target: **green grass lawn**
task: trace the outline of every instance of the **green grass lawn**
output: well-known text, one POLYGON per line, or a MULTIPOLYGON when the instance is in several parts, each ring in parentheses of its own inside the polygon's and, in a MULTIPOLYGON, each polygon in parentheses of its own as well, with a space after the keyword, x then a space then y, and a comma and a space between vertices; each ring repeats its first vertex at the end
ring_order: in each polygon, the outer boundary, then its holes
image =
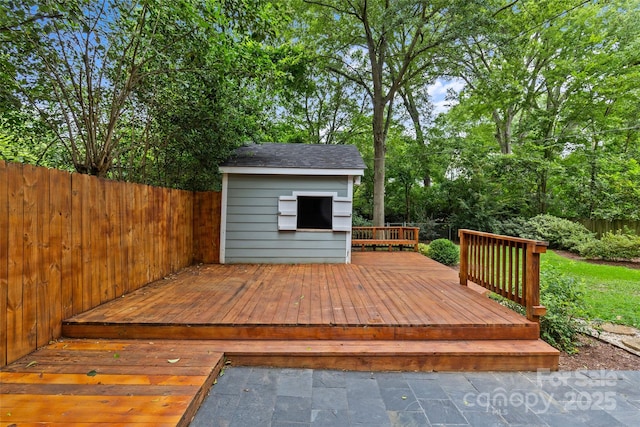
POLYGON ((581 282, 585 300, 586 318, 594 320, 599 319, 616 323, 640 328, 640 270, 622 267, 592 264, 582 261, 571 260, 558 255, 551 250, 541 256, 541 269, 554 268, 561 273, 574 278, 581 282))

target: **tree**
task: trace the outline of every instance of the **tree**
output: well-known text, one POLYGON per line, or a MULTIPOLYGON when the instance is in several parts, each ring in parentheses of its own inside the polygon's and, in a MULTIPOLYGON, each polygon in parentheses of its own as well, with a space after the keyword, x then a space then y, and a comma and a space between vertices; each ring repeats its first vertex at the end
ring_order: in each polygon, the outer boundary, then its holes
POLYGON ((212 0, 184 0, 166 3, 143 0, 81 0, 73 3, 49 0, 15 5, 0 16, 0 79, 7 83, 1 91, 3 111, 17 111, 45 123, 55 138, 54 148, 61 147, 76 171, 102 176, 106 175, 174 186, 210 187, 217 171, 217 164, 235 145, 248 141, 264 140, 265 113, 273 108, 271 90, 290 78, 296 61, 296 52, 276 38, 280 29, 287 21, 287 8, 258 0, 227 2, 212 0))
POLYGON ((519 213, 527 215, 549 211, 576 213, 576 199, 584 202, 588 212, 594 212, 597 201, 606 199, 601 191, 604 187, 598 176, 599 164, 607 158, 605 145, 614 149, 623 133, 615 129, 628 129, 631 133, 637 124, 636 110, 638 93, 631 81, 637 81, 638 63, 638 3, 623 0, 608 4, 582 2, 572 5, 553 0, 541 1, 520 1, 496 14, 496 31, 462 41, 457 62, 450 72, 464 79, 468 85, 459 98, 461 110, 472 120, 460 125, 465 132, 473 134, 473 121, 494 123, 495 132, 494 139, 505 159, 497 162, 504 166, 500 174, 505 190, 520 195, 523 205, 519 213), (571 196, 566 197, 568 188, 575 188, 571 196))
MULTIPOLYGON (((165 67, 159 59, 169 59, 174 52, 184 53, 184 43, 193 42, 198 32, 200 14, 212 12, 200 10, 198 4, 186 0, 169 7, 149 2, 139 2, 124 0, 83 0, 78 2, 64 2, 46 1, 40 5, 49 14, 64 15, 63 19, 25 20, 13 27, 12 51, 15 55, 14 67, 18 93, 21 100, 37 112, 68 152, 73 165, 78 172, 105 176, 117 155, 122 136, 120 122, 127 109, 134 109, 137 103, 132 95, 137 87, 150 75, 176 71, 165 67)), ((17 8, 11 11, 19 17, 25 14, 24 9, 17 8)), ((175 66, 180 61, 170 60, 169 67, 175 66)), ((180 66, 188 66, 183 59, 180 66)))
POLYGON ((375 225, 382 225, 385 219, 384 208, 386 139, 393 114, 394 99, 399 89, 424 72, 430 65, 430 60, 443 46, 456 40, 479 19, 481 8, 472 2, 432 1, 433 2, 361 0, 347 2, 335 0, 305 0, 313 9, 315 16, 310 30, 318 36, 331 71, 352 81, 364 89, 370 99, 374 153, 374 204, 373 221, 375 225))

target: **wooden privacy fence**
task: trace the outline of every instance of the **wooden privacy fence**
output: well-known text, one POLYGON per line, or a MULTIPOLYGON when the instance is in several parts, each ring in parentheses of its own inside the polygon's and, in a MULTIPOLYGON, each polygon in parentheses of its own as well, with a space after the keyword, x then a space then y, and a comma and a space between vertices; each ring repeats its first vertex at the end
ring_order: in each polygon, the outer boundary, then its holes
POLYGON ((90 176, 0 161, 0 366, 4 366, 59 337, 62 320, 116 298, 189 265, 194 261, 217 262, 220 207, 220 193, 196 193, 100 179, 90 176), (197 228, 198 238, 193 237, 197 228))
POLYGON ((470 281, 525 307, 528 320, 539 321, 539 317, 546 313, 546 308, 540 305, 540 254, 546 252, 547 243, 531 240, 461 229, 459 233, 460 241, 460 285, 466 285, 470 281))
POLYGON ((619 220, 584 219, 577 221, 584 225, 588 229, 596 234, 599 239, 604 234, 608 232, 616 232, 619 230, 623 230, 627 228, 640 235, 640 221, 636 220, 619 220))
POLYGON ((360 246, 363 251, 366 246, 387 246, 389 251, 392 251, 393 246, 411 246, 414 251, 418 252, 419 227, 354 227, 352 229, 352 246, 360 246))

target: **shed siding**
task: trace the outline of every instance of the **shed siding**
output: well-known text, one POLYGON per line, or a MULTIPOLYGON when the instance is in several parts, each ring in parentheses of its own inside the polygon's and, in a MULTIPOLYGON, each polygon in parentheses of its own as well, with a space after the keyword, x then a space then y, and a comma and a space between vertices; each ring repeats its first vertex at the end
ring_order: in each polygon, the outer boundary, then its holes
POLYGON ((280 196, 289 195, 296 191, 336 192, 338 196, 346 197, 348 192, 348 176, 313 176, 243 175, 229 174, 228 179, 226 223, 225 263, 346 263, 346 233, 327 231, 278 231, 278 200, 280 196))

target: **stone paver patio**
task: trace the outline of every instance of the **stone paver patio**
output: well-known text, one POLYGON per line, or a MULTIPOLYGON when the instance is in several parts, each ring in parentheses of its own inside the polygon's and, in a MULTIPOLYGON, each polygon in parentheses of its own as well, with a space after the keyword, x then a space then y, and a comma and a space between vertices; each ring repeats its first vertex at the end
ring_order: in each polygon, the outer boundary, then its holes
POLYGON ((484 426, 637 426, 640 421, 640 371, 582 371, 494 373, 423 373, 351 372, 323 370, 228 367, 211 390, 193 421, 191 426, 270 426, 274 427, 315 426, 410 426, 453 425, 484 426))

